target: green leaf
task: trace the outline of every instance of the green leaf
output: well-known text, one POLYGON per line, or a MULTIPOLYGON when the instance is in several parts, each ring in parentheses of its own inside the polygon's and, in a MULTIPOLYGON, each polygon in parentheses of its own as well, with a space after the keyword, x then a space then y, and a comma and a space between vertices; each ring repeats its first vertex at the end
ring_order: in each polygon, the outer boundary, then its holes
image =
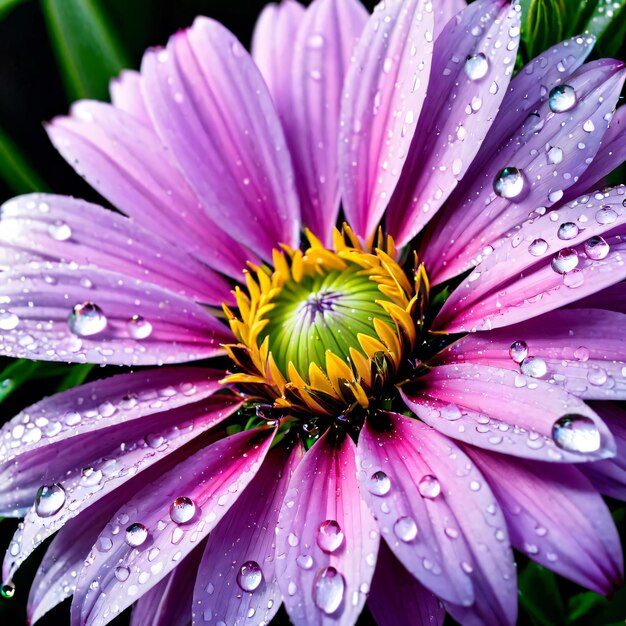
POLYGON ((566 624, 566 615, 554 574, 548 570, 530 562, 519 575, 519 590, 520 604, 532 619, 541 626, 560 626, 566 624))
POLYGON ((80 385, 84 382, 95 366, 92 364, 81 364, 72 366, 70 370, 62 379, 57 389, 57 393, 80 385))
POLYGON ((0 20, 4 18, 8 13, 18 5, 24 2, 26 0, 0 0, 0 20))
POLYGON ((15 194, 27 193, 35 191, 44 191, 48 189, 47 186, 28 162, 15 143, 0 128, 0 176, 15 194))
POLYGON ((619 21, 619 14, 626 6, 626 0, 598 0, 596 6, 591 17, 587 23, 586 28, 589 32, 600 38, 614 20, 619 21))
POLYGON ((593 615, 598 613, 607 604, 607 599, 599 594, 592 592, 585 592, 576 595, 570 598, 568 604, 568 615, 570 623, 574 623, 580 620, 582 624, 589 624, 593 615))
POLYGON ((2 402, 10 395, 25 383, 29 381, 31 377, 41 365, 41 363, 22 359, 12 362, 0 372, 0 402, 2 402))
POLYGON ((530 58, 534 57, 561 40, 563 36, 563 19, 565 8, 562 0, 531 0, 527 8, 527 12, 522 24, 522 36, 530 58))
POLYGON ((42 6, 53 46, 69 98, 73 100, 83 98, 106 99, 109 81, 129 64, 112 28, 98 0, 42 0, 42 6))

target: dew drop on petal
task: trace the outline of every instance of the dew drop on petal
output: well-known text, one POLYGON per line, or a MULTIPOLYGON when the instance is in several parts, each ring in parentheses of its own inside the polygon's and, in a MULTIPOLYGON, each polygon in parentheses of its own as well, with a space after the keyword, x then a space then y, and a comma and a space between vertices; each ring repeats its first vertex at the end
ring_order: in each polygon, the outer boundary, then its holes
POLYGON ((169 513, 170 513, 171 520, 177 524, 183 524, 189 522, 194 517, 196 510, 195 503, 190 498, 182 496, 175 499, 171 504, 169 513))
POLYGON ((594 260, 602 260, 609 254, 610 246, 602 236, 595 236, 585 242, 584 247, 585 252, 588 258, 594 260))
POLYGON ((7 331, 15 329, 19 323, 19 317, 15 314, 4 310, 0 310, 0 330, 3 330, 7 331))
POLYGON ((391 487, 391 481, 385 472, 382 471, 374 472, 369 479, 367 485, 368 491, 374 495, 383 496, 389 492, 391 487))
POLYGON ((515 167, 506 167, 498 172, 494 180, 493 187, 496 194, 501 197, 507 199, 514 199, 521 195, 524 189, 525 183, 523 172, 519 169, 515 167))
POLYGON ((600 433, 593 420, 585 416, 574 414, 570 414, 562 417, 554 423, 552 430, 552 437, 556 445, 560 448, 569 452, 586 453, 590 453, 599 450, 600 446, 600 433))
POLYGON ((322 568, 316 575, 313 584, 313 598, 316 606, 327 615, 333 614, 340 606, 343 600, 345 591, 345 578, 333 566, 322 568))
POLYGON ((438 480, 435 476, 431 475, 424 475, 421 479, 418 484, 418 490, 421 496, 429 499, 433 499, 437 497, 441 492, 441 488, 440 484, 438 480))
POLYGON ((56 222, 48 226, 48 233, 54 240, 59 241, 65 241, 71 238, 72 234, 72 231, 69 225, 64 222, 56 222))
POLYGON ((547 365, 544 359, 538 357, 530 356, 522 360, 520 367, 523 374, 535 378, 542 378, 547 372, 547 365))
POLYGON ((103 331, 107 325, 107 319, 100 307, 92 302, 85 302, 80 304, 75 305, 68 318, 68 326, 71 332, 77 336, 84 337, 95 335, 103 331))
POLYGON ((58 482, 51 485, 43 485, 38 489, 35 500, 35 511, 39 517, 45 518, 50 517, 59 512, 65 503, 66 497, 66 493, 63 487, 58 482))
POLYGON ((543 238, 538 238, 533 241, 529 244, 528 251, 532 256, 538 257, 544 255, 548 248, 548 244, 543 238))
POLYGON ((117 580, 121 582, 125 582, 130 576, 130 569, 124 566, 119 566, 114 569, 114 574, 117 580))
POLYGON ((413 541, 417 535, 417 526, 414 520, 408 516, 402 516, 396 521, 393 528, 395 535, 402 541, 407 543, 413 541))
POLYGON ((573 239, 577 236, 579 232, 579 228, 575 223, 571 222, 566 222, 561 224, 558 230, 557 234, 559 239, 564 240, 569 240, 573 239))
POLYGON ((579 258, 577 252, 572 248, 565 248, 556 253, 551 262, 551 266, 554 271, 560 274, 565 274, 575 269, 579 263, 579 258))
POLYGON ((313 566, 313 559, 311 555, 305 554, 301 554, 296 558, 296 562, 298 566, 302 569, 306 570, 310 570, 313 566))
POLYGON ((133 315, 127 323, 127 326, 129 334, 133 339, 140 340, 148 338, 152 332, 152 324, 139 315, 133 315))
POLYGON ((344 534, 339 524, 334 520, 327 520, 320 524, 317 535, 317 545, 325 552, 330 554, 336 552, 341 546, 344 540, 344 534))
POLYGON ((549 107, 553 113, 559 113, 565 112, 573 108, 576 104, 576 94, 574 88, 568 85, 558 85, 551 90, 549 94, 549 107))
POLYGON ((140 523, 133 523, 126 528, 125 535, 127 544, 133 547, 138 547, 142 545, 146 540, 148 535, 148 531, 144 525, 140 523))
POLYGON ((549 163, 554 164, 560 164, 563 159, 563 151, 560 147, 553 146, 548 150, 547 155, 549 163))
POLYGON ((528 346, 525 341, 521 340, 515 340, 511 345, 509 349, 509 355, 512 360, 520 364, 528 355, 528 346))
POLYGON ((257 562, 253 561, 246 561, 241 567, 237 575, 237 583, 242 590, 249 592, 255 591, 260 585, 263 578, 263 574, 261 568, 257 562))
POLYGON ((603 225, 608 225, 614 223, 617 219, 618 216, 615 210, 609 207, 603 207, 597 211, 595 218, 598 224, 603 225))
POLYGON ((464 67, 464 70, 469 79, 473 81, 483 79, 489 70, 489 63, 485 54, 481 52, 467 57, 464 67))

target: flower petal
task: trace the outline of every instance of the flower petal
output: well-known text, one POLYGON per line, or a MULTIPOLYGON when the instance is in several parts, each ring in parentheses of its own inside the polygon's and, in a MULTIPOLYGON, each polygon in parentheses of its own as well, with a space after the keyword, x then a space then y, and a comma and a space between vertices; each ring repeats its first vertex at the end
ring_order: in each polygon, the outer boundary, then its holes
POLYGON ((219 522, 254 476, 271 444, 273 431, 265 429, 245 431, 204 447, 134 495, 116 514, 100 535, 80 574, 72 606, 72 626, 101 626, 107 623, 165 577, 219 522), (191 502, 193 517, 185 523, 175 523, 170 514, 170 505, 179 497, 189 498, 191 502), (133 523, 144 524, 149 538, 136 548, 126 542, 124 528, 133 523), (119 576, 120 568, 125 568, 123 578, 119 576))
POLYGON ((289 484, 276 529, 276 574, 287 612, 295 626, 336 625, 345 626, 354 624, 364 605, 374 569, 379 540, 375 521, 361 496, 356 477, 355 445, 348 436, 336 441, 335 433, 328 431, 306 454, 298 466, 289 484))
POLYGON ((50 361, 83 362, 130 365, 147 365, 180 362, 212 357, 224 352, 219 345, 233 340, 228 328, 203 307, 184 297, 154 285, 110 271, 48 263, 32 263, 3 274, 3 280, 0 286, 0 322, 3 332, 0 336, 0 351, 3 355, 50 361))
POLYGON ((293 171, 282 129, 263 78, 247 52, 234 36, 218 23, 199 16, 191 28, 172 36, 165 51, 146 53, 142 65, 143 87, 148 108, 160 136, 179 164, 181 170, 202 201, 209 216, 217 223, 231 223, 235 218, 238 239, 266 259, 271 259, 271 252, 280 242, 294 247, 299 241, 299 209, 293 171))
POLYGON ((578 398, 544 381, 507 370, 466 363, 438 366, 403 389, 402 394, 407 405, 419 418, 446 435, 476 446, 506 454, 553 462, 587 462, 612 457, 615 452, 615 443, 610 432, 598 416, 578 398), (579 423, 587 427, 582 434, 563 441, 557 437, 561 445, 557 446, 554 438, 561 420, 573 416, 583 421, 579 423))
POLYGON ((617 451, 614 458, 590 464, 580 466, 581 471, 587 476, 598 491, 603 494, 621 500, 626 500, 626 411, 617 404, 605 402, 595 402, 590 405, 608 426, 615 439, 617 451))
POLYGON ((114 107, 131 115, 143 123, 147 126, 152 127, 152 123, 146 107, 141 88, 141 76, 138 72, 130 70, 123 70, 120 75, 112 80, 109 85, 109 89, 112 103, 114 107))
POLYGON ((367 603, 378 626, 396 626, 403 623, 409 623, 413 626, 443 626, 445 615, 445 610, 438 598, 419 583, 404 567, 397 559, 386 543, 382 541, 379 549, 376 569, 367 603))
POLYGON ((511 237, 502 241, 475 269, 448 298, 434 322, 434 328, 443 329, 450 333, 498 328, 526 320, 587 296, 621 281, 626 277, 626 264, 624 260, 626 225, 626 208, 623 204, 626 187, 620 186, 604 193, 597 192, 593 197, 584 196, 560 209, 533 220, 528 221, 511 237), (602 259, 585 248, 585 242, 598 235, 605 238, 609 251, 602 259), (558 254, 562 249, 566 259, 562 263, 558 254))
POLYGON ((576 105, 570 110, 563 112, 553 112, 550 107, 549 91, 545 93, 543 101, 499 151, 492 151, 489 160, 471 177, 472 184, 462 190, 462 196, 449 200, 455 208, 443 226, 438 228, 424 244, 422 256, 433 282, 438 283, 461 273, 475 265, 485 256, 485 247, 509 233, 521 224, 539 207, 541 211, 561 200, 565 191, 582 175, 598 151, 626 76, 623 63, 610 60, 600 60, 585 65, 567 79, 576 94, 576 105), (497 195, 495 187, 505 168, 515 168, 521 172, 513 174, 520 182, 497 195))
POLYGON ((427 90, 432 57, 434 24, 431 3, 426 0, 391 0, 379 4, 367 23, 356 49, 346 77, 341 112, 339 151, 339 172, 344 212, 352 229, 364 241, 372 238, 396 185, 415 131, 427 90))
POLYGON ((366 422, 359 439, 359 476, 386 542, 400 562, 426 587, 445 600, 467 607, 476 603, 489 605, 502 624, 514 623, 516 610, 515 570, 503 516, 489 487, 468 458, 453 442, 417 420, 390 413, 378 417, 378 425, 371 419, 366 422))
POLYGON ((63 157, 99 192, 113 204, 139 224, 178 246, 182 246, 195 256, 217 269, 238 279, 251 254, 233 237, 209 219, 198 199, 172 161, 168 152, 152 128, 147 127, 131 115, 108 104, 89 101, 81 101, 73 105, 70 117, 57 117, 46 127, 50 138, 63 157))
POLYGON ((471 5, 447 24, 434 46, 432 69, 426 108, 422 111, 403 172, 387 211, 387 227, 398 245, 405 245, 413 238, 440 208, 469 167, 489 129, 506 91, 514 66, 519 39, 520 5, 502 0, 480 0, 471 5))
POLYGON ((434 29, 435 39, 439 37, 447 23, 458 13, 467 7, 467 3, 466 0, 448 0, 444 2, 437 2, 434 7, 434 29))
POLYGON ((210 536, 200 564, 193 596, 194 612, 199 622, 221 624, 243 624, 251 615, 268 625, 282 604, 282 599, 275 573, 274 531, 288 483, 304 452, 299 442, 297 446, 278 446, 269 453, 261 468, 251 483, 210 536))
POLYGON ((561 466, 557 475, 552 473, 548 465, 475 449, 468 446, 463 449, 481 470, 503 510, 509 530, 512 545, 534 561, 587 588, 605 594, 617 588, 622 581, 623 561, 619 536, 608 508, 587 479, 573 466, 561 466))
POLYGON ((189 254, 127 218, 99 206, 69 197, 46 194, 30 194, 12 199, 2 205, 0 227, 0 268, 9 269, 35 261, 45 261, 69 263, 109 270, 152 283, 209 304, 217 305, 232 299, 230 283, 218 274, 189 254))
POLYGON ((331 244, 339 210, 339 191, 337 146, 339 138, 341 97, 344 80, 358 38, 367 22, 368 14, 359 0, 315 0, 308 9, 298 31, 293 50, 287 54, 293 54, 292 81, 288 99, 280 102, 278 109, 284 125, 296 172, 304 224, 327 245, 331 244))

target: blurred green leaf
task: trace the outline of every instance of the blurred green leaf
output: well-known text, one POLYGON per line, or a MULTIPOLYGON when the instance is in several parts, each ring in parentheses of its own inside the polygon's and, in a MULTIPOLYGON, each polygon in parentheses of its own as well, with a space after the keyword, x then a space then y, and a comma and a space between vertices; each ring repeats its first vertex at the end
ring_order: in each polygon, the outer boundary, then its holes
POLYGON ((81 364, 72 366, 70 370, 62 379, 57 389, 57 393, 77 386, 83 383, 95 366, 91 364, 81 364))
POLYGON ((565 611, 557 585, 555 574, 531 562, 521 572, 519 579, 519 590, 520 604, 537 625, 544 626, 559 626, 567 624, 565 611))
POLYGON ((598 0, 596 4, 595 8, 591 16, 586 25, 586 29, 591 33, 600 38, 606 30, 611 24, 614 19, 619 19, 619 14, 626 6, 626 0, 598 0))
POLYGON ((0 20, 4 18, 11 10, 21 3, 25 2, 25 0, 0 0, 0 20))
POLYGON ((31 379, 31 377, 41 365, 40 363, 23 359, 20 359, 12 362, 0 372, 0 402, 2 402, 10 395, 20 387, 31 379))
POLYGON ((593 615, 598 613, 604 606, 607 602, 606 598, 594 592, 584 592, 571 597, 568 603, 568 617, 570 623, 575 623, 580 621, 581 624, 589 624, 593 615))
POLYGON ((13 191, 18 194, 47 190, 47 186, 28 162, 14 142, 0 129, 0 176, 13 191))
POLYGON ((106 99, 109 80, 130 64, 102 8, 102 3, 97 0, 42 0, 42 6, 46 19, 52 43, 63 78, 69 98, 73 100, 83 98, 106 99))
POLYGON ((562 0, 530 0, 527 6, 527 10, 522 23, 522 31, 525 44, 530 58, 535 56, 563 38, 563 19, 565 7, 562 0))

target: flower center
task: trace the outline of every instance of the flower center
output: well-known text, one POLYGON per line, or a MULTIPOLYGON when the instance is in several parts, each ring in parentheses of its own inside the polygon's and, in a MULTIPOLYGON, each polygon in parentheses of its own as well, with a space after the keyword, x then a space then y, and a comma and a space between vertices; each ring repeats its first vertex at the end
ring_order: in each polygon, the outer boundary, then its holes
POLYGON ((379 237, 378 246, 371 252, 363 249, 348 227, 341 233, 335 232, 334 250, 327 249, 309 233, 310 248, 303 252, 286 247, 273 253, 274 268, 251 266, 246 275, 247 290, 235 290, 238 311, 225 310, 238 343, 226 347, 237 368, 225 380, 236 384, 250 396, 270 401, 275 408, 288 410, 292 414, 339 416, 357 407, 368 408, 400 370, 402 362, 414 348, 421 328, 428 288, 423 266, 414 265, 411 280, 397 262, 393 240, 379 237))

